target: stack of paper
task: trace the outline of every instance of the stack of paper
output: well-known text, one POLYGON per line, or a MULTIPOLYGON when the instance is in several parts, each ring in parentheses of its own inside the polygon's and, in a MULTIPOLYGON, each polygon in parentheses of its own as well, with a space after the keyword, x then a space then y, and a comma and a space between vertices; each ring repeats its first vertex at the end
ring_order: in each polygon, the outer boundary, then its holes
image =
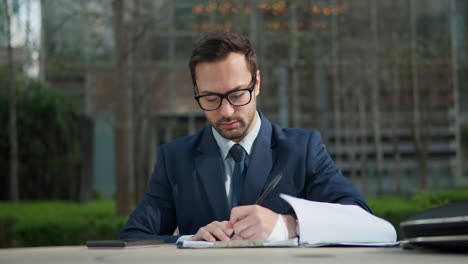
POLYGON ((317 202, 297 198, 284 194, 279 195, 289 203, 294 210, 298 219, 300 239, 300 244, 306 246, 341 245, 382 246, 390 246, 396 244, 396 232, 392 224, 380 218, 369 213, 360 207, 355 205, 346 205, 329 203, 317 202))

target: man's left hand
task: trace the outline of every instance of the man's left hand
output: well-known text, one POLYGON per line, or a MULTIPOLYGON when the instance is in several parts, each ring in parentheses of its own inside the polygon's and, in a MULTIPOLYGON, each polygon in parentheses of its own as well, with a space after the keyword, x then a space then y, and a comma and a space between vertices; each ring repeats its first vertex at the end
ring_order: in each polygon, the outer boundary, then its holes
POLYGON ((280 215, 268 209, 258 205, 249 205, 247 206, 241 206, 233 208, 231 211, 230 221, 233 225, 235 236, 231 239, 236 240, 265 240, 269 237, 273 230, 280 215))

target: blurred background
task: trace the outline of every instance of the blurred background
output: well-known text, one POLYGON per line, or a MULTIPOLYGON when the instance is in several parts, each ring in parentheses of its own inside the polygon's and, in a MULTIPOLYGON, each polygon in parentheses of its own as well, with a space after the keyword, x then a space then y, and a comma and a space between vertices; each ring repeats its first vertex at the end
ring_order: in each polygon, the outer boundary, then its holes
MULTIPOLYGON (((368 197, 394 197, 404 199, 421 192, 434 194, 424 206, 413 201, 419 209, 468 197, 468 2, 463 0, 297 0, 205 1, 171 0, 0 0, 0 204, 18 216, 17 201, 67 200, 81 203, 99 199, 116 201, 109 213, 125 218, 143 195, 154 165, 159 144, 193 133, 208 123, 193 98, 188 62, 193 44, 204 31, 217 28, 230 29, 249 37, 256 51, 263 82, 258 108, 271 120, 285 126, 320 130, 328 151, 344 174, 368 197), (457 191, 456 196, 433 196, 437 193, 457 191)), ((3 233, 9 240, 6 245, 30 245, 13 238, 23 231, 0 224, 0 240, 3 233)), ((394 207, 401 209, 408 200, 394 207)))

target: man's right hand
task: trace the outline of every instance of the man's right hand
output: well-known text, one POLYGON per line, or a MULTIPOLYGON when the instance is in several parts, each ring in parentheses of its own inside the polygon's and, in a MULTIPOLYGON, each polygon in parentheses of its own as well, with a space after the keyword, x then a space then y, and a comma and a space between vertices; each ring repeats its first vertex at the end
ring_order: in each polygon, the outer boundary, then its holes
POLYGON ((188 240, 197 241, 203 241, 214 242, 217 240, 223 241, 227 241, 232 240, 228 237, 233 233, 233 228, 232 224, 228 221, 218 222, 220 221, 213 221, 213 222, 205 226, 200 228, 196 234, 191 238, 188 240))

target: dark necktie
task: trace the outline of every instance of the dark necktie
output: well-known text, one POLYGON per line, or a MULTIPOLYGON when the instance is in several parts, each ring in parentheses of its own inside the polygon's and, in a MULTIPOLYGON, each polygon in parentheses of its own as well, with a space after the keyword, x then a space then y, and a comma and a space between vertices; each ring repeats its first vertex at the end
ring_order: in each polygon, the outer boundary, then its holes
POLYGON ((247 153, 241 145, 237 144, 231 147, 230 152, 231 157, 235 160, 235 165, 231 180, 231 195, 232 193, 231 206, 233 207, 238 206, 240 202, 242 191, 245 175, 246 170, 245 159, 247 153))

